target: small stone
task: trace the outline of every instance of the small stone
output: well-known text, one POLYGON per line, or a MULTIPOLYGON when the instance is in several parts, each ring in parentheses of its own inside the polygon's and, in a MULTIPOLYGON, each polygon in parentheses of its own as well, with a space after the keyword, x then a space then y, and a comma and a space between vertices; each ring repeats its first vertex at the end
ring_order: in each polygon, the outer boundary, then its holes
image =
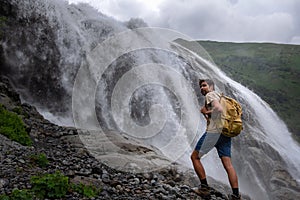
POLYGON ((65 165, 69 165, 69 162, 65 160, 64 160, 61 162, 65 165))
POLYGON ((182 179, 180 175, 178 174, 177 173, 174 179, 175 182, 179 182, 183 180, 182 179))
POLYGON ((19 159, 19 162, 23 164, 25 164, 25 161, 23 159, 19 159))
POLYGON ((141 194, 143 192, 139 189, 138 189, 136 190, 135 191, 136 194, 141 194))
POLYGON ((153 178, 150 183, 151 183, 152 187, 153 186, 157 183, 156 182, 153 178))
POLYGON ((95 174, 99 174, 99 175, 103 173, 102 169, 100 168, 102 167, 96 166, 92 168, 92 173, 95 174))
POLYGON ((122 191, 123 191, 123 189, 121 185, 117 185, 116 188, 117 190, 122 191))
POLYGON ((215 195, 211 195, 210 198, 212 200, 217 200, 217 197, 215 195))
POLYGON ((145 173, 143 174, 144 178, 149 179, 147 180, 151 179, 151 175, 149 173, 145 173))
POLYGON ((142 182, 143 184, 147 184, 148 182, 148 180, 143 180, 142 182))
POLYGON ((11 163, 13 161, 11 159, 7 158, 4 160, 6 163, 11 163))
POLYGON ((124 189, 126 192, 130 192, 132 190, 130 188, 126 188, 124 189))
POLYGON ((134 178, 133 182, 135 182, 133 183, 137 185, 140 184, 140 180, 138 178, 134 178))
POLYGON ((100 179, 101 176, 97 174, 93 174, 92 177, 98 179, 100 179))
POLYGON ((166 183, 173 187, 176 185, 174 181, 171 180, 166 183))
POLYGON ((7 184, 8 186, 8 180, 4 179, 0 179, 0 188, 4 188, 7 184))
POLYGON ((181 185, 180 188, 184 190, 190 190, 190 187, 186 185, 181 185))
POLYGON ((74 177, 75 176, 75 172, 72 170, 68 170, 66 174, 66 175, 70 177, 74 177))
POLYGON ((101 177, 103 182, 108 184, 109 182, 110 184, 110 177, 108 173, 103 173, 101 177))
POLYGON ((121 183, 117 180, 114 180, 110 181, 109 185, 110 183, 110 186, 115 187, 119 185, 121 183))

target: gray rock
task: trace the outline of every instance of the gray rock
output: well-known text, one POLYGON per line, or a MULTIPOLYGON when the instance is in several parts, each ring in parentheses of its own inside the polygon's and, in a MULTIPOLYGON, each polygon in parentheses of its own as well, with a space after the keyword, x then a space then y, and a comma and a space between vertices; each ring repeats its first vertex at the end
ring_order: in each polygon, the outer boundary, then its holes
POLYGON ((6 179, 0 179, 0 189, 1 189, 8 185, 8 180, 6 179))

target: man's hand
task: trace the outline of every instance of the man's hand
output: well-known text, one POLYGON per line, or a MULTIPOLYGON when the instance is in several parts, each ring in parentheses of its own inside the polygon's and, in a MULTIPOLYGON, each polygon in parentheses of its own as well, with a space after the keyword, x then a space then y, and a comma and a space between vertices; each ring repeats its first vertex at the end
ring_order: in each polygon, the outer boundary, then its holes
POLYGON ((217 116, 223 112, 223 109, 221 105, 218 101, 214 100, 212 103, 212 108, 213 109, 209 110, 204 106, 200 109, 200 111, 204 116, 206 119, 207 120, 209 119, 210 115, 214 113, 215 115, 216 116, 217 116))
POLYGON ((208 114, 211 112, 204 106, 200 109, 200 111, 204 116, 207 121, 209 117, 208 114))

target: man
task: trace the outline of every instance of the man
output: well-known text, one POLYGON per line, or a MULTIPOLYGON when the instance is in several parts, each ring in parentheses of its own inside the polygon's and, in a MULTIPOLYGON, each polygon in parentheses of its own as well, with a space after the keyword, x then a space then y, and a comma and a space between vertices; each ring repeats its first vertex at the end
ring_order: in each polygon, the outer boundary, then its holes
POLYGON ((231 161, 231 138, 226 136, 222 135, 216 125, 218 121, 220 115, 223 109, 220 103, 220 96, 214 89, 214 84, 212 80, 206 79, 208 80, 199 80, 199 84, 201 92, 201 94, 205 96, 205 105, 201 108, 201 112, 204 116, 207 121, 207 126, 206 131, 203 135, 199 140, 194 150, 191 155, 191 159, 196 173, 200 180, 201 184, 198 188, 194 189, 195 192, 201 195, 209 195, 209 189, 204 168, 200 160, 202 156, 210 151, 214 147, 216 147, 218 154, 227 173, 228 177, 233 193, 230 197, 230 199, 238 200, 242 199, 239 193, 238 183, 238 179, 234 168, 231 161))

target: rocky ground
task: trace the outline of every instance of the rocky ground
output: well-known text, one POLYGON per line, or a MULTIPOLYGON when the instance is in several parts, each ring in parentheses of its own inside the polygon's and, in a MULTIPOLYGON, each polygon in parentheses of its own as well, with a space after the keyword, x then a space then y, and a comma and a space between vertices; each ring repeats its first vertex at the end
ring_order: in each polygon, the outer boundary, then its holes
MULTIPOLYGON (((0 78, 0 103, 10 110, 17 106, 21 106, 23 113, 23 119, 33 141, 33 146, 26 147, 10 140, 4 136, 0 134, 0 194, 5 194, 9 195, 14 188, 23 189, 29 189, 32 187, 30 183, 30 177, 40 174, 51 173, 58 171, 69 177, 70 182, 76 183, 91 184, 101 189, 100 195, 91 199, 204 199, 191 192, 191 188, 198 184, 197 180, 192 172, 181 172, 176 164, 171 165, 157 171, 141 173, 134 173, 119 171, 104 164, 99 159, 95 159, 84 146, 79 137, 76 129, 69 127, 61 127, 51 123, 42 117, 33 106, 26 104, 21 104, 19 96, 12 88, 6 78, 0 78), (41 167, 33 163, 30 156, 44 153, 50 163, 45 167, 41 167)), ((212 189, 211 194, 207 199, 213 199, 220 200, 227 199, 228 188, 215 183, 217 190, 212 189)), ((83 199, 86 198, 75 192, 69 192, 64 199, 83 199)))

